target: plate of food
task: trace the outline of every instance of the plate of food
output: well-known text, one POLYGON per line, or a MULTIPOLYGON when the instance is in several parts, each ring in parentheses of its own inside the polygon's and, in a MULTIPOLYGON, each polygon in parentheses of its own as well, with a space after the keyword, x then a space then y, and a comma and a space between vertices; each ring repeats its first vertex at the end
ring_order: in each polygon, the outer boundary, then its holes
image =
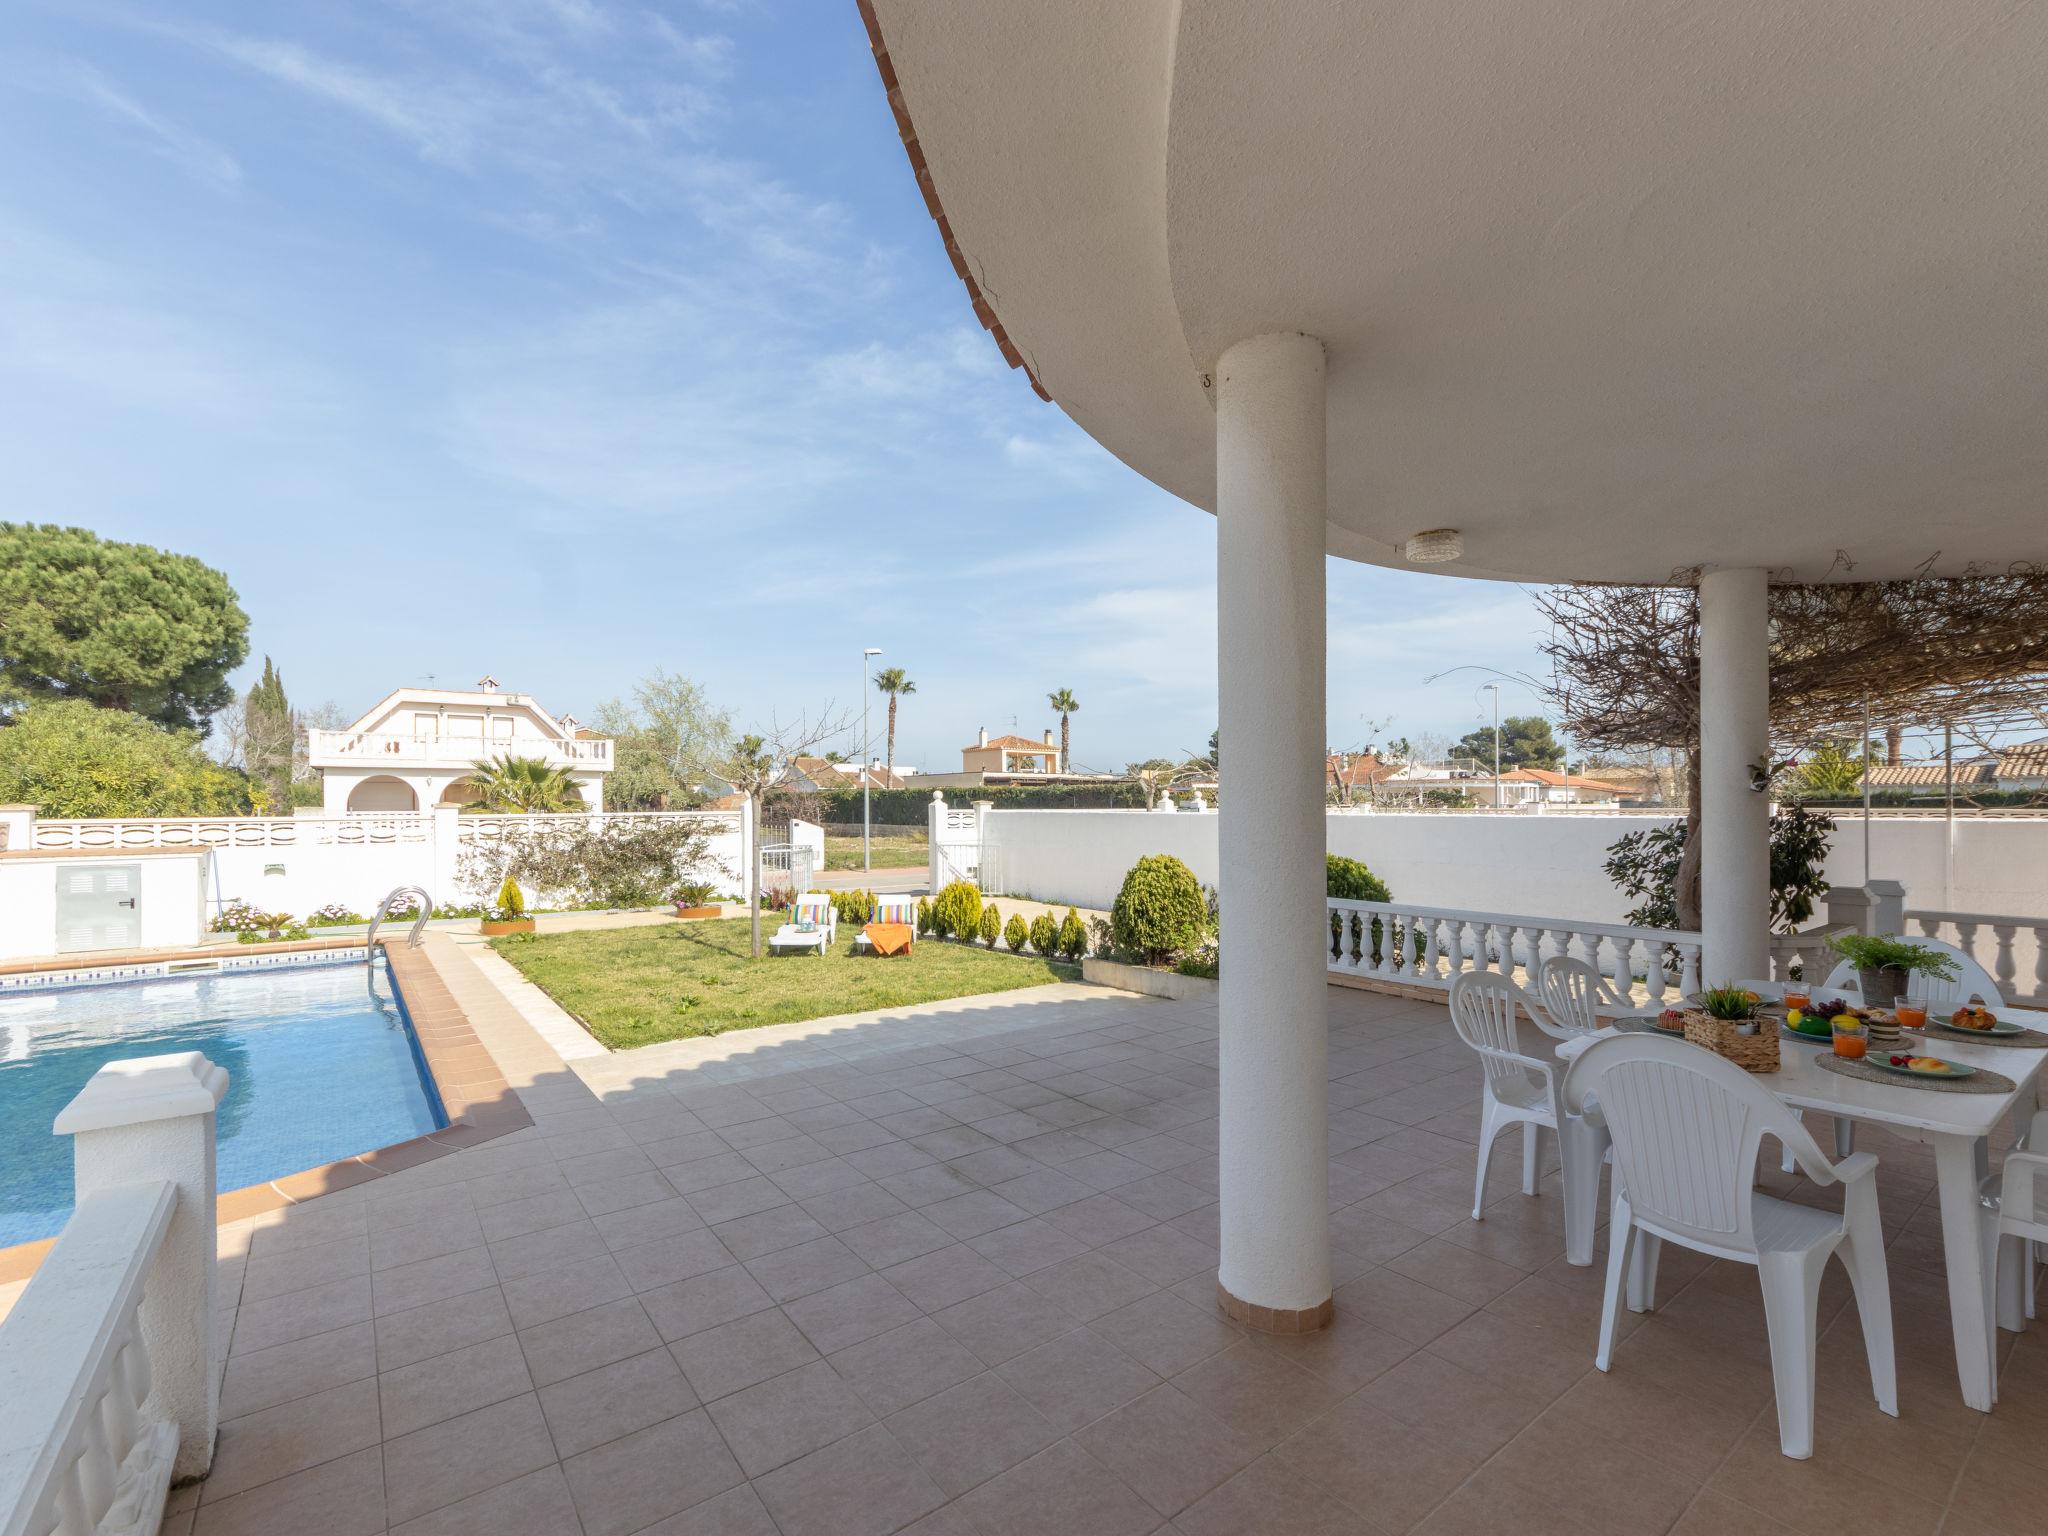
POLYGON ((1789 1010, 1780 1023, 1780 1033, 1787 1037, 1818 1043, 1829 1043, 1833 1032, 1832 1016, 1801 1010, 1789 1010))
POLYGON ((1649 1022, 1660 1032, 1683 1035, 1685 1029, 1686 1015, 1682 1010, 1667 1008, 1650 1018, 1649 1022))
POLYGON ((1955 1035, 1963 1036, 1972 1035, 2010 1036, 2024 1032, 2024 1026, 2001 1020, 1989 1009, 1979 1004, 1960 1006, 1946 1019, 1930 1019, 1929 1023, 1955 1035))
POLYGON ((1865 1058, 1871 1066, 1903 1076, 1934 1080, 1967 1078, 1975 1074, 1975 1068, 1942 1060, 1934 1057, 1898 1053, 1887 1056, 1872 1054, 1865 1058))

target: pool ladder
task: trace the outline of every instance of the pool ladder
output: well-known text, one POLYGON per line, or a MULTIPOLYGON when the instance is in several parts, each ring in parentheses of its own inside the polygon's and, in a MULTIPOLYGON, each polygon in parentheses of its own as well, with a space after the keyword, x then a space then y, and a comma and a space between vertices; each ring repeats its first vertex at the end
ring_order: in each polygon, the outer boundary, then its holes
POLYGON ((374 966, 376 936, 379 925, 385 920, 394 904, 402 897, 413 896, 418 898, 418 912, 411 925, 407 938, 408 947, 419 947, 421 932, 433 909, 432 899, 423 888, 416 886, 396 887, 381 900, 371 920, 366 938, 366 965, 374 966))

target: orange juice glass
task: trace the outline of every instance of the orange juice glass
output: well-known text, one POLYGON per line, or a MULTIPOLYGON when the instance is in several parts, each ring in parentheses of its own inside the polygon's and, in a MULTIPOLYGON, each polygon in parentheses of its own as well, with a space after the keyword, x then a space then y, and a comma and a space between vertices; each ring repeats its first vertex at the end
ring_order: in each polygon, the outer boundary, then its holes
POLYGON ((1850 1059, 1859 1059, 1865 1057, 1867 1046, 1866 1036, 1860 1025, 1851 1028, 1838 1025, 1833 1029, 1832 1046, 1835 1056, 1850 1059))
POLYGON ((1927 1022, 1927 1014, 1924 1006, 1906 1002, 1902 1000, 1895 1007, 1895 1017, 1901 1028, 1911 1030, 1923 1030, 1927 1022))
POLYGON ((1809 994, 1802 990, 1789 990, 1784 994, 1783 1001, 1788 1010, 1798 1010, 1803 1012, 1810 1007, 1811 999, 1809 994))

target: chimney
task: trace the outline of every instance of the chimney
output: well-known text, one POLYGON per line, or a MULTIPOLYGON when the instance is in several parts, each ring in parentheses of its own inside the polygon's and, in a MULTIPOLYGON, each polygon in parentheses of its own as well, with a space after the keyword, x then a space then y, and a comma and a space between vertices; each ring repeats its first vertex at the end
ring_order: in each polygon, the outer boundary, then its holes
POLYGON ((1049 728, 1044 731, 1043 740, 1045 745, 1050 746, 1054 744, 1054 732, 1049 728))
POLYGON ((985 726, 979 728, 978 739, 978 745, 985 748, 988 744, 988 733, 985 726))

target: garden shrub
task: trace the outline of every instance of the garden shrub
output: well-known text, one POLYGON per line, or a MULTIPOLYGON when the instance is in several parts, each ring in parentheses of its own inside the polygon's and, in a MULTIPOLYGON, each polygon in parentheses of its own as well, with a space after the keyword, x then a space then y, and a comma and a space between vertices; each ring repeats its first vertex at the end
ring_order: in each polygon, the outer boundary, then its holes
POLYGON ((978 934, 982 899, 976 887, 967 881, 954 881, 941 889, 933 900, 932 915, 933 930, 941 937, 951 936, 971 939, 978 934))
POLYGON ((979 936, 986 947, 994 948, 1002 931, 1002 921, 996 904, 990 903, 983 907, 979 921, 979 936))
POLYGON ((1158 965, 1199 944, 1204 932, 1206 911, 1200 883, 1184 863, 1169 854, 1142 857, 1128 872, 1112 908, 1111 927, 1116 948, 1158 965))
POLYGON ((1329 898, 1383 902, 1392 901, 1391 893, 1385 882, 1360 861, 1336 855, 1326 855, 1326 893, 1329 898))
MULTIPOLYGON (((334 902, 317 907, 307 915, 307 924, 315 926, 335 926, 358 925, 367 922, 365 916, 354 911, 346 903, 334 902)), ((224 931, 216 919, 216 931, 224 931)), ((246 906, 240 902, 230 906, 246 906)))
POLYGON ((929 898, 920 897, 916 905, 915 922, 916 930, 919 936, 929 935, 932 931, 932 906, 929 898))
POLYGON ((1085 955, 1088 945, 1087 931, 1080 918, 1077 909, 1070 907, 1058 928, 1058 943, 1060 952, 1066 959, 1077 962, 1085 955))
POLYGON ((1029 936, 1032 947, 1045 957, 1052 957, 1057 953, 1059 941, 1059 923, 1048 913, 1042 913, 1033 919, 1029 927, 1029 936))
POLYGON ((1026 950, 1029 934, 1027 925, 1021 915, 1012 915, 1009 919, 1003 933, 1004 942, 1012 952, 1021 954, 1026 950))
POLYGON ((496 915, 501 920, 516 920, 524 916, 526 903, 517 882, 508 876, 499 887, 496 902, 496 915))

